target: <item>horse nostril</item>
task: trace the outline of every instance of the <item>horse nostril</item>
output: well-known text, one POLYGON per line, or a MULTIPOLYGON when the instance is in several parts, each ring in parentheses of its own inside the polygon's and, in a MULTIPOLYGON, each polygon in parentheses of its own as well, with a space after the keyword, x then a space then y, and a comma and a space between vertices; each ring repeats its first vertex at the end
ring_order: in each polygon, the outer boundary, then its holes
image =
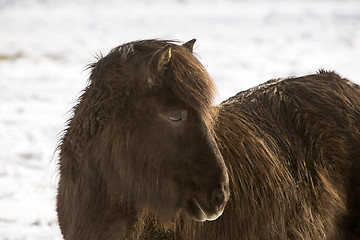
POLYGON ((217 208, 221 207, 224 203, 225 199, 225 194, 223 189, 216 189, 212 192, 211 197, 211 203, 213 207, 217 208))

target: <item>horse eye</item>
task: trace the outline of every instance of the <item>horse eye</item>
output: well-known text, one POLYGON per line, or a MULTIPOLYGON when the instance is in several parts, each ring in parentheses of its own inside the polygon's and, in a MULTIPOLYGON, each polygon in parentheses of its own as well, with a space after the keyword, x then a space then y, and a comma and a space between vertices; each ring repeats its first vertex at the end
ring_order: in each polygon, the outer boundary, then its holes
POLYGON ((175 122, 183 120, 183 117, 181 112, 177 113, 169 115, 169 119, 172 121, 176 121, 175 122))

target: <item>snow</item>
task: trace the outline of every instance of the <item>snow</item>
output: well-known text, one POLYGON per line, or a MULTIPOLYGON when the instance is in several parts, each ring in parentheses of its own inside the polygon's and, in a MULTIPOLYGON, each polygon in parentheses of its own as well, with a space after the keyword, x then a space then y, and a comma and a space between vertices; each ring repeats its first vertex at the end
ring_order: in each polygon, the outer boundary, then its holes
POLYGON ((99 51, 106 53, 112 48, 127 41, 150 38, 175 39, 186 41, 196 37, 195 51, 217 85, 219 94, 217 102, 224 100, 242 90, 252 87, 272 78, 310 74, 321 68, 334 70, 360 85, 360 1, 311 1, 303 0, 275 1, 259 0, 255 1, 241 0, 224 1, 218 0, 172 1, 158 0, 149 1, 141 0, 72 1, 46 0, 0 0, 0 240, 45 239, 61 239, 56 217, 55 205, 57 176, 55 149, 71 109, 84 86, 88 76, 86 65, 92 62, 99 51))

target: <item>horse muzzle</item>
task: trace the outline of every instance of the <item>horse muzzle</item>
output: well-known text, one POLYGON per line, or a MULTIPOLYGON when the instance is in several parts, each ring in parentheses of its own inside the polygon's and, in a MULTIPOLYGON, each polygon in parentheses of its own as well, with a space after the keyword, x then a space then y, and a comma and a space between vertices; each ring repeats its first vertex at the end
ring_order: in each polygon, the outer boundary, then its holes
POLYGON ((207 221, 213 221, 221 216, 225 208, 227 202, 229 198, 229 192, 223 188, 214 189, 210 194, 201 194, 198 196, 193 196, 188 200, 185 208, 185 212, 191 219, 202 222, 207 221))

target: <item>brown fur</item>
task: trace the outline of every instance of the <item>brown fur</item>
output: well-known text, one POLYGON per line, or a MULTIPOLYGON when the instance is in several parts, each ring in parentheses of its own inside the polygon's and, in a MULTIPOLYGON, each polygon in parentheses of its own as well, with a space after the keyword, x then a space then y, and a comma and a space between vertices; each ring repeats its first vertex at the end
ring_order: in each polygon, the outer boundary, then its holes
POLYGON ((322 71, 318 74, 303 77, 273 80, 257 87, 240 93, 221 104, 216 130, 218 135, 217 141, 228 168, 232 195, 223 215, 218 221, 205 224, 198 231, 197 239, 359 239, 360 233, 360 187, 360 88, 332 72, 322 71))
POLYGON ((92 72, 89 84, 76 107, 60 146, 60 177, 57 209, 61 230, 65 239, 281 239, 360 239, 360 87, 334 73, 321 70, 318 74, 297 78, 277 79, 240 93, 216 107, 211 106, 215 87, 205 70, 192 54, 193 40, 181 46, 168 41, 148 40, 125 44, 115 49, 91 66, 92 72), (189 219, 184 202, 191 195, 204 200, 213 187, 222 186, 225 204, 228 198, 228 185, 227 176, 229 176, 230 196, 222 216, 214 221, 201 223, 189 219), (174 130, 183 145, 173 145, 172 134, 153 113, 156 109, 161 112, 167 105, 180 105, 189 110, 189 116, 181 131, 174 130))

